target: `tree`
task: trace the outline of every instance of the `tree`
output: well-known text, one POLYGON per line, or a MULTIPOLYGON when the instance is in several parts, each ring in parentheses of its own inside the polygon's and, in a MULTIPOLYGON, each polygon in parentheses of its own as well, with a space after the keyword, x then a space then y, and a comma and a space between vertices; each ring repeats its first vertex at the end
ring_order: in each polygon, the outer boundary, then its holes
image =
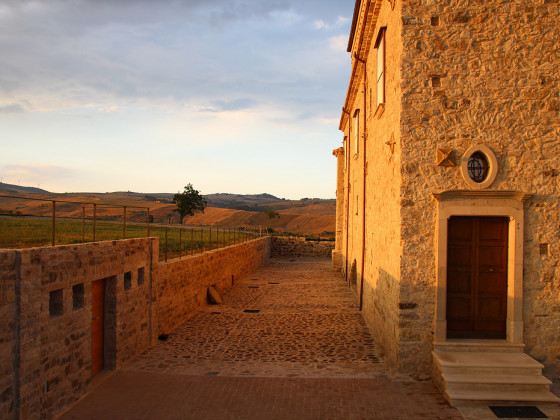
POLYGON ((279 213, 274 211, 270 209, 265 209, 264 212, 268 219, 272 219, 277 217, 280 218, 280 214, 279 213))
POLYGON ((180 222, 182 225, 184 217, 188 215, 192 216, 197 212, 203 212, 207 205, 206 199, 201 195, 199 191, 194 189, 191 183, 184 187, 184 191, 181 193, 174 194, 173 199, 173 203, 177 204, 177 211, 180 216, 180 222))

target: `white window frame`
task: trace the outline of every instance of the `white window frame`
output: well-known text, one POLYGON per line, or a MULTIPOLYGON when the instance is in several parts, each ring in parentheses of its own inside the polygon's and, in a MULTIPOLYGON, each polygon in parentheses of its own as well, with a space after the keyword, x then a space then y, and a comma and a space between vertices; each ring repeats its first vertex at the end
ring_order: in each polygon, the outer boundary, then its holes
POLYGON ((385 66, 386 58, 386 47, 385 43, 386 27, 382 27, 379 32, 375 45, 376 50, 377 48, 377 64, 376 87, 376 93, 377 99, 376 103, 377 107, 380 105, 385 103, 386 99, 385 93, 386 65, 385 66))

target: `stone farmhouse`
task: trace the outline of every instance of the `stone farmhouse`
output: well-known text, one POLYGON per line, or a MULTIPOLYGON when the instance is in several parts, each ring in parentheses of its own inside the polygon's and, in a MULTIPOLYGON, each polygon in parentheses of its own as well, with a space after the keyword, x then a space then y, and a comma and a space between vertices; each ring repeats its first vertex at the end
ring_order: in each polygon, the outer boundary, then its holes
POLYGON ((558 402, 548 389, 549 381, 539 373, 544 366, 547 377, 560 375, 560 185, 560 5, 558 0, 357 0, 348 46, 351 57, 351 77, 338 128, 344 133, 343 146, 332 153, 337 157, 337 242, 332 261, 355 291, 364 315, 393 370, 421 378, 433 378, 452 405, 471 400, 558 402))

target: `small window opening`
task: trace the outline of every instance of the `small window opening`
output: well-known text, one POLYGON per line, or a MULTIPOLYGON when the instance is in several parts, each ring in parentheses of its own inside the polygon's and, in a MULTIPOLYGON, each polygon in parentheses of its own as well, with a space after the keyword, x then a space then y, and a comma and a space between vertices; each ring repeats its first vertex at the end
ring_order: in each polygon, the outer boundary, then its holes
POLYGON ((63 289, 59 289, 50 292, 49 297, 49 309, 50 319, 55 318, 63 315, 63 289))
POLYGON ((353 119, 354 121, 353 126, 354 134, 353 132, 354 138, 354 155, 358 154, 359 150, 359 116, 360 112, 359 109, 355 111, 353 119))
POLYGON ((132 275, 130 271, 124 273, 124 289, 126 290, 130 290, 132 286, 132 275))
POLYGON ((486 179, 488 175, 489 164, 487 158, 483 153, 479 152, 475 152, 468 160, 468 173, 470 178, 474 181, 478 183, 482 183, 486 179))
POLYGON ((73 286, 72 287, 72 291, 73 311, 78 310, 83 308, 84 306, 84 285, 82 282, 81 284, 77 284, 73 286))
POLYGON ((140 286, 144 284, 144 278, 145 268, 143 267, 138 269, 138 286, 140 286))
POLYGON ((376 41, 375 46, 377 50, 377 73, 376 77, 377 85, 377 101, 376 99, 377 106, 385 102, 385 39, 386 28, 381 28, 376 41))

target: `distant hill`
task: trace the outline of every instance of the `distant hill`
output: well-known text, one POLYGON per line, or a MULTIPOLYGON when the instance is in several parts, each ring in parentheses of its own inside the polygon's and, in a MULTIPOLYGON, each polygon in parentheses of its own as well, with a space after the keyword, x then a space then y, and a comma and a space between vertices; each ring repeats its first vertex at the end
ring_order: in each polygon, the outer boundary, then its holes
POLYGON ((9 193, 21 193, 44 194, 48 194, 49 192, 45 190, 39 188, 31 187, 21 186, 10 184, 0 182, 0 192, 9 193))
MULTIPOLYGON (((261 226, 270 227, 277 231, 307 234, 320 234, 333 235, 335 228, 336 199, 305 198, 300 200, 289 200, 265 193, 252 195, 248 194, 238 194, 219 193, 205 195, 209 206, 204 214, 198 214, 186 220, 187 224, 225 227, 227 226, 257 228, 261 226), (277 212, 280 216, 269 219, 263 212, 268 209, 277 212)), ((176 207, 172 202, 173 193, 141 193, 128 191, 101 193, 76 192, 59 194, 32 187, 24 187, 0 183, 0 215, 14 213, 48 217, 52 211, 50 204, 35 199, 71 201, 82 203, 95 203, 106 206, 98 206, 97 216, 117 220, 123 215, 120 206, 128 206, 128 220, 140 222, 146 220, 144 210, 136 210, 137 207, 148 207, 155 222, 165 222, 177 219, 176 207), (15 199, 2 199, 1 195, 10 193, 28 197, 35 200, 15 199)), ((60 203, 57 207, 57 216, 81 218, 82 206, 78 204, 66 204, 60 203)))

